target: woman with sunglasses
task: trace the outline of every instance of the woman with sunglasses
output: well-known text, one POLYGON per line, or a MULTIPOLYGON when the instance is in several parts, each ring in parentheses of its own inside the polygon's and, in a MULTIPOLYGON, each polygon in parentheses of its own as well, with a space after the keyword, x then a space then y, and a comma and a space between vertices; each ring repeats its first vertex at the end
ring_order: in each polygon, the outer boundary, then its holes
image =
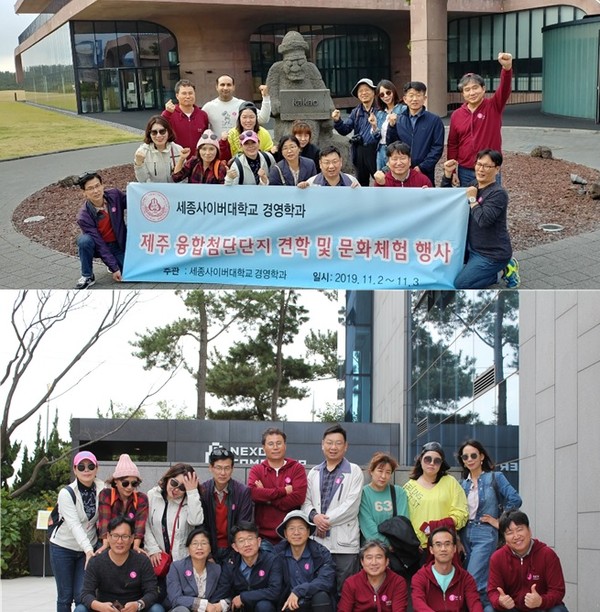
POLYGON ((220 147, 218 137, 212 130, 206 129, 202 134, 197 144, 196 155, 189 157, 191 151, 187 148, 182 149, 180 157, 174 169, 172 177, 174 182, 180 182, 187 179, 188 183, 205 184, 223 184, 227 170, 227 164, 220 159, 220 147))
POLYGON ((166 552, 171 554, 174 561, 184 558, 187 554, 185 543, 189 533, 198 525, 202 524, 204 519, 203 510, 200 498, 200 488, 197 476, 192 466, 184 463, 178 463, 171 466, 159 481, 158 485, 148 491, 149 511, 144 541, 146 551, 152 562, 153 566, 157 566, 161 559, 161 552, 166 552))
POLYGON ((180 145, 175 143, 175 134, 168 120, 158 114, 150 118, 145 129, 144 143, 136 150, 134 158, 134 171, 137 182, 156 182, 160 183, 173 182, 172 173, 179 159, 182 149, 180 145))
POLYGON ((251 102, 244 102, 240 105, 238 115, 235 127, 230 130, 228 134, 228 139, 231 156, 233 157, 244 152, 240 140, 241 134, 248 131, 253 131, 257 134, 259 141, 259 150, 272 153, 277 153, 277 147, 275 147, 270 134, 264 127, 260 126, 258 119, 258 108, 251 102))
POLYGON ((387 166, 386 144, 387 140, 387 133, 389 128, 393 128, 396 124, 398 115, 404 107, 396 87, 390 80, 383 79, 376 85, 375 100, 375 113, 369 116, 369 121, 373 132, 379 135, 379 141, 377 147, 377 170, 381 170, 387 166))
POLYGON ((447 473, 450 469, 450 465, 446 462, 443 448, 439 442, 429 442, 424 444, 421 451, 409 476, 409 480, 404 486, 408 498, 409 516, 414 529, 423 549, 428 550, 428 536, 437 527, 444 526, 456 531, 464 527, 468 518, 467 501, 464 491, 456 479, 447 473))
POLYGON ((522 499, 503 474, 494 470, 495 466, 487 451, 479 441, 470 438, 458 448, 458 460, 462 470, 462 487, 467 497, 469 517, 466 527, 459 534, 465 550, 465 567, 475 580, 484 607, 489 604, 487 596, 487 587, 490 557, 497 547, 498 541, 498 518, 503 510, 515 510, 521 507, 522 499))
POLYGON ((185 543, 188 553, 186 557, 172 564, 167 577, 167 602, 171 607, 171 612, 183 612, 203 610, 205 612, 221 612, 221 605, 210 601, 216 589, 221 572, 221 567, 218 563, 208 562, 211 555, 210 535, 204 527, 199 527, 190 532, 185 543))
POLYGON ((99 492, 99 504, 98 533, 99 537, 102 541, 102 545, 97 554, 108 548, 108 524, 112 518, 123 516, 134 522, 134 534, 133 551, 138 552, 143 552, 141 547, 144 536, 146 522, 148 515, 148 497, 144 493, 136 491, 142 481, 138 468, 133 462, 128 454, 122 454, 119 459, 111 478, 106 481, 109 487, 99 492))
POLYGON ((61 490, 58 496, 58 507, 60 518, 50 537, 50 560, 57 587, 57 612, 71 612, 73 600, 77 606, 80 602, 80 597, 83 584, 84 569, 89 559, 93 557, 98 540, 96 529, 98 514, 98 493, 104 486, 102 480, 97 478, 98 462, 94 454, 88 451, 81 451, 75 455, 73 463, 75 480, 66 487, 61 490))

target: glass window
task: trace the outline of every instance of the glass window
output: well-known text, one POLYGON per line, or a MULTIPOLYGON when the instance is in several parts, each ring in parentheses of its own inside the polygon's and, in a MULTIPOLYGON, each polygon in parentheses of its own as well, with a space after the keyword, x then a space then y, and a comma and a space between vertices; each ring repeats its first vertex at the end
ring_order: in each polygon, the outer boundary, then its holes
POLYGON ((531 33, 530 30, 530 11, 524 11, 517 14, 518 16, 518 37, 517 56, 519 59, 529 58, 530 56, 529 46, 531 33))
POLYGON ((470 19, 469 56, 469 61, 478 61, 483 58, 480 54, 480 28, 479 30, 480 21, 479 17, 475 17, 470 19))
POLYGON ((491 16, 483 16, 480 23, 481 31, 480 30, 481 44, 481 59, 484 60, 493 56, 492 33, 492 20, 491 16))
MULTIPOLYGON (((139 66, 149 67, 161 65, 161 54, 157 28, 156 24, 145 22, 138 22, 139 66)), ((166 60, 165 64, 169 64, 166 60)))
POLYGON ((458 37, 458 23, 455 19, 454 21, 450 22, 448 28, 448 62, 454 62, 458 61, 458 46, 459 42, 458 37))
POLYGON ((516 56, 517 44, 517 32, 516 28, 517 24, 517 13, 509 13, 505 15, 505 45, 503 51, 509 52, 516 56))
POLYGON ((531 57, 541 57, 543 46, 542 44, 543 40, 541 31, 543 26, 543 9, 538 9, 531 11, 531 57))

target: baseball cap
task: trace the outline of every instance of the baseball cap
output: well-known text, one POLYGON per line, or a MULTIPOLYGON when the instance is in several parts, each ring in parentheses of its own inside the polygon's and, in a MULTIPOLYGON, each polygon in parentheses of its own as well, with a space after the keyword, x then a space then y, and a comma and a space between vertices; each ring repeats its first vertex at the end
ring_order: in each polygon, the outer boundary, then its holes
POLYGON ((88 460, 97 466, 98 462, 96 456, 92 453, 88 451, 81 451, 76 454, 73 461, 73 465, 76 466, 84 460, 88 460))
POLYGON ((258 144, 259 140, 258 135, 253 131, 244 131, 240 136, 240 143, 243 144, 248 141, 253 141, 258 144))

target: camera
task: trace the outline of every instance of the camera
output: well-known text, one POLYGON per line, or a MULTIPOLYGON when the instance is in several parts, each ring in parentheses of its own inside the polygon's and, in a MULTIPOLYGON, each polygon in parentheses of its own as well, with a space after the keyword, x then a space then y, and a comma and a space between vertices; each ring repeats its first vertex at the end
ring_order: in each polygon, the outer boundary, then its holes
POLYGON ((363 138, 361 134, 354 134, 349 140, 352 145, 354 145, 359 146, 364 144, 363 138))

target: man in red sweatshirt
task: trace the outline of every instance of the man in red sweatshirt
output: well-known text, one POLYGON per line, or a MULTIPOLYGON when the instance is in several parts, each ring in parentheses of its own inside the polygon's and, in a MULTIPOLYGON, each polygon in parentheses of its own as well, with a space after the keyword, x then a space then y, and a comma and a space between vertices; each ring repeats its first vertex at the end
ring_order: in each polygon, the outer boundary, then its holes
POLYGON ((457 546, 456 532, 446 527, 438 527, 432 531, 428 539, 429 551, 433 557, 433 561, 425 565, 413 576, 411 584, 412 593, 413 612, 483 612, 483 607, 481 603, 474 578, 465 570, 454 562, 457 546))
POLYGON ((165 109, 161 114, 164 118, 168 120, 175 134, 175 142, 185 148, 189 148, 195 152, 200 135, 208 128, 209 122, 207 113, 201 109, 195 104, 196 98, 195 85, 190 81, 186 79, 182 79, 175 84, 175 93, 178 104, 175 104, 170 98, 165 105, 165 109))
POLYGON ((462 187, 466 187, 476 180, 474 169, 477 154, 484 149, 502 150, 501 128, 502 124, 502 114, 512 90, 512 54, 501 52, 498 56, 498 61, 502 67, 499 87, 491 98, 486 98, 485 81, 481 76, 473 73, 466 73, 459 82, 458 87, 465 100, 464 104, 451 114, 447 148, 447 159, 458 160, 458 178, 462 187))
POLYGON ((499 535, 504 537, 506 544, 495 552, 491 557, 488 584, 488 596, 494 610, 514 610, 525 611, 536 610, 548 612, 568 612, 563 603, 565 592, 565 584, 560 560, 554 551, 541 541, 532 538, 528 516, 522 511, 510 511, 501 516, 499 524, 499 535))
POLYGON ((273 545, 279 543, 281 539, 276 530, 290 510, 299 509, 304 501, 307 489, 307 480, 305 468, 298 461, 286 457, 286 433, 276 428, 269 428, 262 434, 262 443, 266 458, 262 463, 254 465, 251 469, 248 476, 248 483, 255 506, 255 520, 264 546, 267 541, 273 545))

